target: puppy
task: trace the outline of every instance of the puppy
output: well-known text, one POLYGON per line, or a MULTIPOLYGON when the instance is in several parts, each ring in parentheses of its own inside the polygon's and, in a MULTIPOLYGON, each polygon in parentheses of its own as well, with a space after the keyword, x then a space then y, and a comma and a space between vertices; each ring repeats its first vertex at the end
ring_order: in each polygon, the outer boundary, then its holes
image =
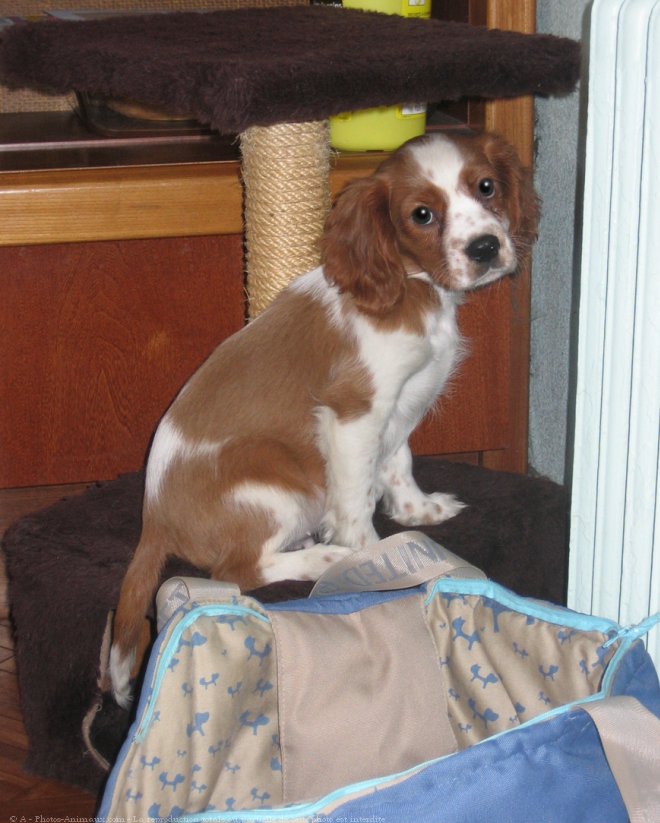
POLYGON ((221 344, 185 385, 157 428, 147 463, 142 535, 122 585, 114 626, 111 673, 115 698, 124 707, 130 702, 130 677, 143 621, 168 555, 183 558, 211 575, 249 589, 283 579, 317 579, 329 564, 379 539, 371 523, 377 501, 401 526, 440 523, 463 507, 452 495, 421 493, 412 476, 408 437, 438 397, 462 355, 454 311, 462 292, 489 284, 527 262, 536 231, 538 207, 530 176, 508 143, 488 135, 424 136, 402 146, 369 177, 352 182, 342 192, 328 218, 321 242, 323 266, 294 280, 255 321, 221 344))

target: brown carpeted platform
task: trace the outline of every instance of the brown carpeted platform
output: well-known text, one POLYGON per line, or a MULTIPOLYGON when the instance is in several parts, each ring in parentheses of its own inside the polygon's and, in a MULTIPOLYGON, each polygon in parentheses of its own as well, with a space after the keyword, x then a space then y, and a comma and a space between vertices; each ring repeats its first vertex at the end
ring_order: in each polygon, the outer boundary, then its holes
POLYGON ((224 133, 243 132, 248 126, 313 121, 353 109, 396 104, 410 99, 434 102, 468 97, 497 98, 531 94, 559 94, 572 91, 579 77, 580 49, 578 42, 560 37, 491 30, 467 24, 407 18, 329 7, 246 8, 200 14, 188 13, 126 17, 97 21, 36 23, 9 28, 0 41, 0 76, 6 85, 62 94, 71 90, 127 98, 188 113, 224 133))

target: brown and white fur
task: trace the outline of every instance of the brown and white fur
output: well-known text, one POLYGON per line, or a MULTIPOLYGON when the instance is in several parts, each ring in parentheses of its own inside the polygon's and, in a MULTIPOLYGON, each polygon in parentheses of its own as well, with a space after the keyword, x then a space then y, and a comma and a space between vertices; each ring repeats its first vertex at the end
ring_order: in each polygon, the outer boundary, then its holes
POLYGON ((185 385, 157 428, 147 464, 142 535, 122 586, 114 627, 111 670, 115 698, 125 706, 130 700, 129 680, 143 621, 167 556, 178 556, 207 571, 214 578, 237 582, 245 590, 282 579, 315 579, 334 561, 379 539, 371 522, 377 502, 401 525, 438 523, 456 514, 463 505, 449 494, 423 494, 412 477, 408 437, 437 398, 462 354, 454 312, 461 295, 510 273, 527 260, 536 230, 538 208, 530 177, 509 145, 493 135, 431 136, 412 140, 387 159, 372 176, 351 182, 339 196, 321 237, 323 266, 294 280, 262 315, 220 345, 185 385))

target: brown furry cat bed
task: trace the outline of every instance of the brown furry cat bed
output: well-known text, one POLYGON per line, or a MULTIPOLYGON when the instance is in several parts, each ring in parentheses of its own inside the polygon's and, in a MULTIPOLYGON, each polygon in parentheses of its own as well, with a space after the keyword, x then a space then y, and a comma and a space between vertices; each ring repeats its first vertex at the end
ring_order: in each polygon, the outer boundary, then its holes
POLYGON ((37 23, 11 27, 0 44, 0 78, 11 87, 27 86, 48 92, 77 91, 136 100, 191 115, 225 133, 243 132, 247 126, 318 120, 347 110, 399 103, 411 99, 434 102, 471 96, 489 98, 536 94, 557 94, 572 91, 579 76, 579 45, 575 41, 552 36, 490 30, 465 24, 415 19, 327 7, 246 8, 201 14, 185 13, 124 17, 98 21, 37 23))
MULTIPOLYGON (((98 663, 107 614, 116 604, 121 580, 139 536, 142 493, 142 474, 129 474, 17 521, 2 541, 7 558, 21 700, 29 742, 26 770, 97 791, 106 776, 90 754, 81 728, 90 707, 98 703, 98 663)), ((524 595, 563 603, 567 563, 567 499, 563 489, 549 481, 426 458, 417 458, 414 471, 422 489, 455 493, 469 506, 455 518, 439 526, 422 529, 432 537, 483 570, 493 579, 524 595)), ((88 744, 112 762, 127 730, 129 717, 109 699, 102 702, 87 735, 88 744)), ((307 596, 311 583, 286 582, 261 589, 256 595, 265 602, 307 596)), ((401 527, 379 515, 375 523, 382 536, 401 531, 401 527)), ((179 563, 168 566, 165 577, 177 574, 201 575, 197 570, 179 563)))

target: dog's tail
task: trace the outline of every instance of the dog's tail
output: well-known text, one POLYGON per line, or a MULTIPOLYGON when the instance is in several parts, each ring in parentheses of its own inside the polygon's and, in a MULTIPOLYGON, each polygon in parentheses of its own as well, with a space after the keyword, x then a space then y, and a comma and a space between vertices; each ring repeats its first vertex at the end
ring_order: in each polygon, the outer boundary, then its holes
POLYGON ((164 546, 143 533, 122 583, 119 600, 113 623, 113 637, 110 658, 110 675, 115 699, 120 706, 128 709, 132 701, 131 677, 139 670, 148 641, 146 634, 146 616, 155 593, 166 558, 166 552, 164 546))

